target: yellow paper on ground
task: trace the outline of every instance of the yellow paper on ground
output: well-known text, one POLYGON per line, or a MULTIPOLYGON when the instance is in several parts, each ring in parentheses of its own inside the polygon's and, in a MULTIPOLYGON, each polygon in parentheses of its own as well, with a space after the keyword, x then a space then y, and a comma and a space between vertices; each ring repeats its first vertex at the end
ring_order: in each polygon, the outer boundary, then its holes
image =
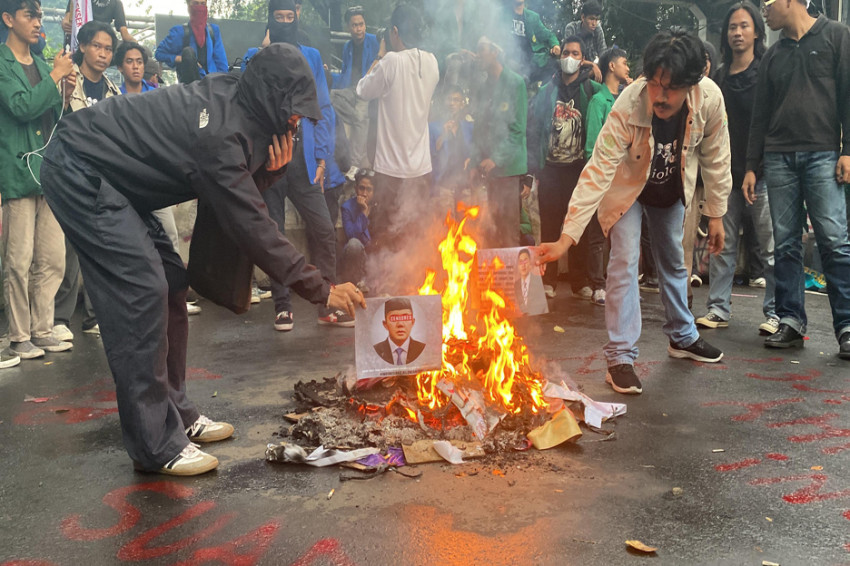
POLYGON ((572 412, 567 408, 557 413, 545 424, 529 432, 527 437, 535 448, 539 450, 548 449, 568 441, 572 441, 578 439, 582 434, 578 424, 572 412))

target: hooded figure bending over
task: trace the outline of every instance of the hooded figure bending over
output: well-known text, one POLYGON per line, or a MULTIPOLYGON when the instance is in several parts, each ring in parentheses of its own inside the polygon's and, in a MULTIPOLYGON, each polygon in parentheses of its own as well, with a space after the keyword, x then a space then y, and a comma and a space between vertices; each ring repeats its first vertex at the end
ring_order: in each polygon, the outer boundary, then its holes
POLYGON ((188 285, 185 267, 152 211, 194 199, 212 210, 224 235, 261 269, 311 302, 341 308, 353 315, 355 301, 365 307, 365 302, 352 284, 332 287, 281 234, 265 210, 260 191, 279 178, 292 155, 292 132, 301 117, 314 120, 320 117, 315 85, 307 62, 294 46, 274 44, 257 55, 241 77, 218 73, 191 84, 160 89, 139 97, 115 97, 66 117, 58 125, 43 162, 41 176, 45 196, 66 235, 79 254, 81 266, 100 325, 105 350, 116 385, 118 406, 125 446, 137 469, 177 475, 196 475, 216 468, 218 459, 197 449, 191 442, 210 442, 230 437, 234 427, 203 417, 186 396, 185 379, 188 326, 185 298, 188 285))

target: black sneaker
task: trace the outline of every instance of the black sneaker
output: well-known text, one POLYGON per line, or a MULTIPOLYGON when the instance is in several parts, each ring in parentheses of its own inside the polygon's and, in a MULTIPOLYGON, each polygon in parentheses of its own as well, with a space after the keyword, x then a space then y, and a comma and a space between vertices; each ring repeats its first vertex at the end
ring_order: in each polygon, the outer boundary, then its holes
POLYGON ((608 367, 606 376, 606 380, 616 392, 624 394, 640 394, 642 391, 641 383, 635 373, 633 364, 620 364, 608 367))
POLYGON ((711 312, 695 320, 695 324, 702 327, 709 328, 725 328, 729 326, 728 321, 724 320, 718 315, 712 312, 711 312))
POLYGON ((318 320, 318 324, 323 325, 327 325, 343 327, 355 327, 355 322, 354 318, 350 316, 342 310, 336 310, 319 316, 318 320))
POLYGON ((839 344, 840 348, 838 356, 842 359, 850 360, 850 332, 845 332, 840 336, 839 340, 839 344))
POLYGON ((696 361, 712 363, 720 361, 723 356, 723 352, 708 343, 700 337, 697 341, 687 347, 681 347, 676 345, 671 342, 668 346, 668 356, 679 359, 691 359, 696 361))
POLYGON ((767 337, 764 342, 764 346, 768 348, 786 349, 793 348, 802 347, 804 343, 803 335, 795 330, 787 324, 780 322, 779 329, 772 335, 767 337))
POLYGON ((289 311, 283 311, 276 314, 274 325, 275 330, 282 331, 290 331, 294 328, 294 323, 293 314, 289 311))

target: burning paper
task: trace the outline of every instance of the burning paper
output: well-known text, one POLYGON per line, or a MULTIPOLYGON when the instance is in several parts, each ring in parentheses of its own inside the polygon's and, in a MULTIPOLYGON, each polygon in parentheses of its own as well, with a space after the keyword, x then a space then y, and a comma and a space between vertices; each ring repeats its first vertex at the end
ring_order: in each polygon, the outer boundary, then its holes
POLYGON ((271 461, 291 463, 301 463, 316 467, 324 467, 346 462, 352 462, 380 452, 379 448, 366 448, 350 451, 326 450, 322 445, 309 454, 300 446, 292 444, 280 443, 279 445, 267 444, 266 460, 271 461))
POLYGON ((355 342, 357 377, 357 388, 367 387, 384 378, 403 375, 415 375, 424 371, 438 370, 441 366, 441 325, 442 309, 440 297, 436 295, 367 299, 366 313, 357 316, 366 323, 357 325, 355 331, 355 342))
MULTIPOLYGON (((481 289, 487 289, 490 280, 489 288, 497 292, 506 299, 506 305, 511 315, 516 316, 545 314, 549 312, 541 275, 540 268, 534 264, 532 250, 527 247, 491 249, 478 250, 477 259, 478 284, 481 289)), ((481 305, 486 308, 489 302, 485 293, 481 297, 481 305)))

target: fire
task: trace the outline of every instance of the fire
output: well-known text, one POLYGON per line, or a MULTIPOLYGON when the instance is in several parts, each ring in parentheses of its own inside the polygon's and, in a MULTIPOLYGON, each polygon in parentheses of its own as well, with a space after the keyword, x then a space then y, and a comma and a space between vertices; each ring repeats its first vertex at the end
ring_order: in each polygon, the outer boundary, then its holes
MULTIPOLYGON (((445 391, 453 384, 465 389, 481 391, 488 402, 494 404, 504 412, 519 415, 525 406, 534 414, 546 406, 543 396, 543 377, 531 367, 528 350, 506 315, 507 300, 487 283, 483 292, 488 307, 477 326, 465 319, 469 297, 469 282, 473 272, 477 242, 463 230, 467 222, 479 215, 479 207, 459 208, 465 215, 460 222, 455 222, 450 213, 446 219, 448 234, 439 246, 446 277, 445 288, 439 292, 435 287, 436 273, 429 270, 418 294, 441 294, 443 307, 442 320, 442 367, 441 371, 423 372, 416 376, 417 395, 420 406, 433 411, 449 403, 449 396, 445 391)), ((505 267, 498 258, 494 265, 497 270, 505 267)))

